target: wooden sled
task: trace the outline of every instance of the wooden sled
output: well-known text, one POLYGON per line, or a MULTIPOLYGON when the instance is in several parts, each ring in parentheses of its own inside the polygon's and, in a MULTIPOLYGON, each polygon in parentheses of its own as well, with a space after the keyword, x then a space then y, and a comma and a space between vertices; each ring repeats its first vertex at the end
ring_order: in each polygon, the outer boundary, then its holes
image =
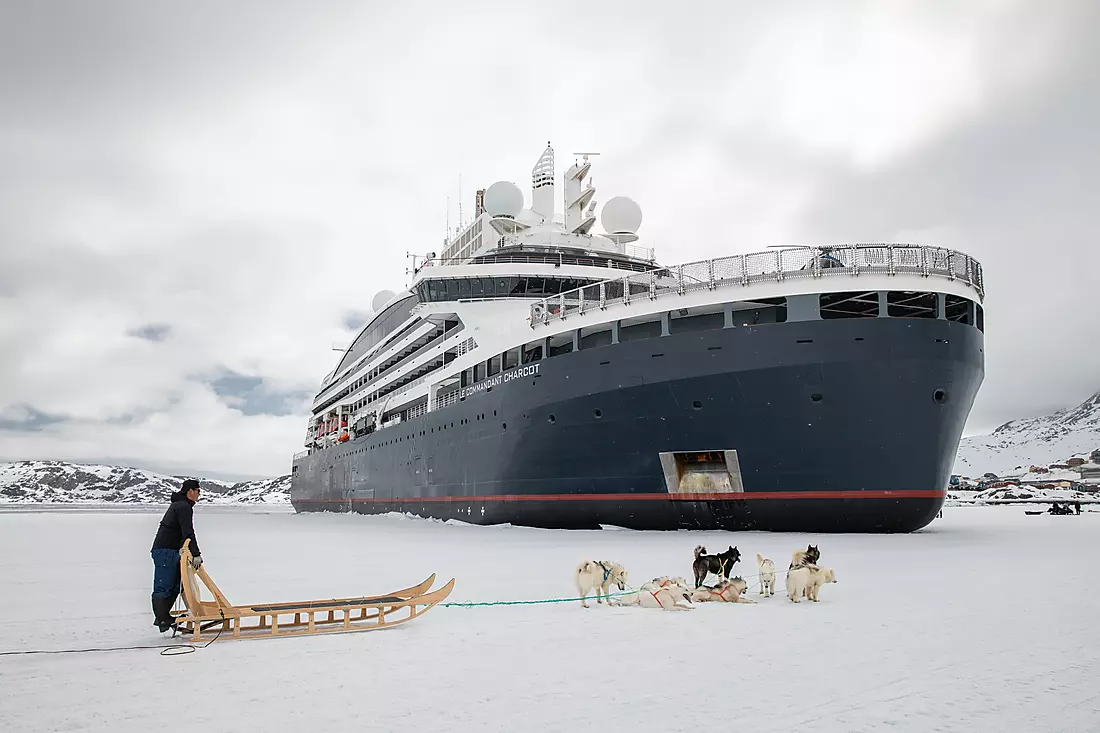
POLYGON ((223 639, 264 638, 312 635, 318 633, 364 631, 394 626, 416 618, 448 597, 454 586, 454 578, 439 589, 428 592, 436 578, 434 573, 422 583, 381 596, 333 599, 240 606, 233 606, 206 572, 205 566, 195 571, 191 565, 190 540, 186 540, 180 552, 181 584, 185 610, 174 614, 178 629, 195 641, 205 641, 219 635, 223 639), (202 587, 212 596, 212 600, 203 600, 202 587))

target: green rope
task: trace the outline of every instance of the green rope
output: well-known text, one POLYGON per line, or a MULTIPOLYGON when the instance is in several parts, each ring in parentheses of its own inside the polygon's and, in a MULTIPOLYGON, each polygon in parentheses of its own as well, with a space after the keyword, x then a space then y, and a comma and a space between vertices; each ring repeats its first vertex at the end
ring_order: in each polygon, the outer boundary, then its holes
MULTIPOLYGON (((570 602, 578 602, 584 600, 594 600, 596 596, 588 596, 584 598, 577 597, 573 598, 563 598, 532 600, 495 601, 481 602, 452 602, 437 604, 446 607, 479 607, 494 606, 525 605, 546 604, 570 602)), ((639 592, 635 590, 612 593, 608 594, 607 598, 624 596, 639 592)))
MULTIPOLYGON (((584 600, 595 599, 595 596, 581 597, 532 600, 493 601, 481 602, 450 602, 437 604, 444 607, 477 607, 550 604, 556 603, 577 602, 584 600)), ((607 597, 619 597, 640 592, 637 588, 633 590, 611 593, 607 597)), ((744 575, 743 579, 760 577, 756 575, 744 575)), ((760 586, 759 582, 752 587, 760 586)), ((777 569, 776 574, 780 574, 777 569)))

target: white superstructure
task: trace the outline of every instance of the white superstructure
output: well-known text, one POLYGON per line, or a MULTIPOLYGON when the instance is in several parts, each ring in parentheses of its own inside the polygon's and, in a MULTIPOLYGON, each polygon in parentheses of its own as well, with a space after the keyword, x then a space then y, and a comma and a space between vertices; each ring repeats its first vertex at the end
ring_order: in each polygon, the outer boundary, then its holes
MULTIPOLYGON (((478 192, 474 218, 435 252, 419 262, 409 287, 395 294, 384 290, 373 298, 373 315, 321 385, 305 437, 307 450, 317 450, 451 404, 492 382, 495 375, 526 365, 535 371, 539 360, 592 345, 615 344, 627 330, 651 326, 665 336, 677 318, 721 319, 719 326, 747 325, 787 316, 788 297, 851 291, 882 292, 882 309, 935 307, 940 316, 955 303, 982 299, 981 267, 967 255, 933 247, 883 244, 784 249, 659 268, 652 249, 636 245, 643 215, 638 204, 623 195, 608 200, 599 213, 603 232, 595 233, 597 204, 588 155, 584 155, 563 174, 562 212, 558 213, 553 151, 549 144, 532 170, 531 205, 525 209, 523 192, 513 183, 501 180, 478 192), (935 296, 935 306, 919 300, 886 303, 885 291, 935 296)), ((860 293, 852 293, 839 308, 860 308, 860 293)), ((970 318, 982 319, 980 306, 967 307, 970 318)), ((796 317, 801 304, 791 301, 796 317)))

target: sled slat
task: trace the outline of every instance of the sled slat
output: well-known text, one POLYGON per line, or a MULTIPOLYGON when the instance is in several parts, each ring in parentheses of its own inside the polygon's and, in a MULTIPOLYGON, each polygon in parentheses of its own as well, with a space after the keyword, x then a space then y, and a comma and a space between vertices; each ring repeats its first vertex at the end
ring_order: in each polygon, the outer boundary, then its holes
POLYGON ((233 606, 201 565, 197 572, 192 565, 188 539, 180 552, 181 582, 186 610, 176 615, 176 622, 198 642, 229 632, 224 638, 240 639, 314 635, 329 632, 349 632, 370 630, 397 625, 417 617, 447 598, 453 589, 454 578, 437 590, 429 591, 436 578, 434 573, 422 583, 384 595, 279 603, 251 606, 233 606), (391 621, 386 621, 386 616, 401 608, 408 608, 408 615, 391 621), (214 598, 212 602, 202 600, 200 584, 206 588, 214 598), (294 620, 279 624, 279 614, 294 620))

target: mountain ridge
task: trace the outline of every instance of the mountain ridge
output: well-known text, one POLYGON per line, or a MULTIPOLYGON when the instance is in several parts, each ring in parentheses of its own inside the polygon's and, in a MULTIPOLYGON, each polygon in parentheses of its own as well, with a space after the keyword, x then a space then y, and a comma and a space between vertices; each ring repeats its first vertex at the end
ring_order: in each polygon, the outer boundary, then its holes
POLYGON ((969 476, 979 476, 988 471, 1000 475, 1026 469, 1031 465, 1046 466, 1076 457, 1088 458, 1094 450, 1100 449, 1100 392, 1096 392, 1079 404, 1044 415, 1014 419, 1004 423, 988 434, 965 437, 961 440, 954 467, 954 473, 969 476))
MULTIPOLYGON (((0 503, 98 503, 163 504, 168 502, 171 495, 180 488, 186 476, 171 476, 131 467, 35 460, 0 463, 0 503)), ((290 474, 279 477, 231 483, 214 479, 200 479, 204 500, 219 504, 289 504, 290 474)))

